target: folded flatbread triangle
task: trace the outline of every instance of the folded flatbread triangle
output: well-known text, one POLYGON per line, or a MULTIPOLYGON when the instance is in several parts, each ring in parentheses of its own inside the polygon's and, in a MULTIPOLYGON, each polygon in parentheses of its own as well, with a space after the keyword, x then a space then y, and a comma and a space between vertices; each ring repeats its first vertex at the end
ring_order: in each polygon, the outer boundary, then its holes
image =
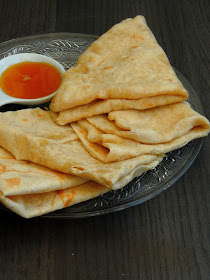
POLYGON ((89 180, 89 182, 73 187, 68 188, 63 190, 59 190, 41 193, 29 194, 23 195, 5 196, 0 192, 0 202, 8 208, 19 215, 25 218, 30 218, 42 215, 80 203, 96 197, 110 191, 110 189, 95 182, 89 180))
POLYGON ((18 161, 7 151, 0 146, 0 202, 4 204, 9 209, 23 217, 28 218, 38 216, 82 202, 98 196, 111 190, 95 182, 91 181, 75 176, 54 171, 37 164, 26 161, 18 161))
POLYGON ((83 184, 87 182, 88 180, 80 177, 68 174, 62 173, 28 161, 17 160, 7 151, 4 148, 0 147, 0 192, 5 196, 9 196, 30 194, 43 193, 57 190, 61 190, 83 184))
POLYGON ((157 154, 166 153, 182 147, 192 140, 197 138, 206 136, 210 130, 210 126, 208 120, 192 109, 188 102, 182 102, 180 103, 172 104, 149 109, 143 111, 135 110, 127 110, 110 112, 108 116, 104 115, 94 116, 90 118, 77 121, 77 123, 71 123, 72 127, 82 142, 84 147, 91 155, 104 162, 109 162, 128 159, 134 157, 146 154, 157 154))
POLYGON ((50 106, 51 110, 60 114, 54 114, 54 118, 58 124, 63 124, 94 115, 105 113, 115 110, 134 109, 141 109, 141 110, 158 106, 182 101, 188 98, 188 94, 179 80, 169 62, 167 57, 162 49, 158 44, 154 36, 142 16, 138 16, 133 19, 127 19, 114 26, 91 45, 80 57, 76 67, 73 67, 66 71, 64 79, 55 97, 52 101, 50 106))

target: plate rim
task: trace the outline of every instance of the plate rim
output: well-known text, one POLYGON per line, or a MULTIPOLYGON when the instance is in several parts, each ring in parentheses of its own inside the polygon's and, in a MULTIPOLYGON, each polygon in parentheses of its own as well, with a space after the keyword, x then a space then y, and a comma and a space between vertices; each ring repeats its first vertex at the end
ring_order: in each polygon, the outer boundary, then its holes
POLYGON ((95 39, 99 38, 100 35, 87 34, 83 33, 79 33, 65 32, 54 32, 56 33, 51 32, 49 33, 45 33, 37 34, 26 36, 19 37, 11 39, 1 42, 0 41, 0 46, 1 48, 4 44, 11 43, 12 43, 18 40, 31 39, 35 38, 36 37, 49 37, 49 39, 52 35, 52 37, 56 35, 69 35, 71 36, 72 34, 72 37, 75 36, 79 38, 79 36, 82 36, 88 38, 95 38, 95 39))

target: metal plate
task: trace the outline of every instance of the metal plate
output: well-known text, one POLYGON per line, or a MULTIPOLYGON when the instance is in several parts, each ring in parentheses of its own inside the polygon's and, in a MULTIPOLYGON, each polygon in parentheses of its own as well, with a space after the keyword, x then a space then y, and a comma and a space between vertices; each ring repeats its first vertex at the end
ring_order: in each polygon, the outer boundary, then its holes
MULTIPOLYGON (((203 140, 198 139, 189 143, 182 148, 169 153, 164 159, 156 168, 145 173, 141 176, 135 179, 122 189, 110 192, 88 201, 42 216, 42 218, 78 218, 98 215, 112 212, 124 209, 141 203, 154 197, 177 181, 186 171, 190 166, 196 157, 201 147, 203 140)), ((0 59, 13 54, 28 52, 39 53, 53 58, 62 64, 65 69, 75 66, 78 58, 97 37, 92 35, 64 33, 55 33, 26 37, 8 41, 0 44, 0 59)), ((203 113, 202 107, 198 97, 188 81, 180 72, 175 69, 177 75, 189 93, 190 97, 189 101, 194 109, 200 113, 203 113)), ((16 110, 27 107, 25 106, 11 104, 2 107, 0 111, 16 110)), ((39 107, 46 107, 46 103, 39 107)))

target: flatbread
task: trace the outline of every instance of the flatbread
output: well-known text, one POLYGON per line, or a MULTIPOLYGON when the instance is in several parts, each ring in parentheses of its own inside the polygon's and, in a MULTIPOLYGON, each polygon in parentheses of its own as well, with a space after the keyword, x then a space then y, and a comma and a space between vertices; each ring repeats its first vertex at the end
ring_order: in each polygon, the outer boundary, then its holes
MULTIPOLYGON (((82 202, 96 197, 111 190, 110 189, 95 182, 78 177, 54 171, 34 163, 26 161, 16 160, 11 154, 1 147, 0 148, 0 202, 4 204, 9 209, 23 217, 28 218, 38 216, 82 202)), ((116 189, 128 183, 135 177, 141 175, 143 171, 145 171, 149 168, 142 166, 142 169, 138 168, 132 171, 128 176, 120 178, 121 179, 117 182, 116 189)), ((154 161, 150 166, 150 170, 153 168, 159 163, 154 161)))
POLYGON ((82 202, 100 195, 106 192, 111 190, 93 181, 87 181, 86 179, 71 175, 66 174, 52 170, 31 162, 27 161, 16 160, 10 153, 1 147, 0 148, 0 200, 5 206, 21 216, 27 218, 38 216, 82 202))
MULTIPOLYGON (((112 102, 110 101, 104 105, 100 106, 101 100, 120 99, 125 100, 123 105, 117 105, 122 109, 131 108, 130 105, 126 105, 126 100, 136 100, 147 98, 147 102, 140 102, 133 103, 135 109, 137 105, 143 109, 149 108, 157 105, 155 99, 159 97, 170 96, 170 103, 177 102, 177 96, 180 102, 188 98, 188 94, 181 83, 178 79, 164 52, 157 42, 142 16, 138 16, 133 19, 127 19, 114 26, 91 45, 80 57, 76 66, 66 71, 64 79, 56 95, 52 101, 50 107, 52 111, 59 112, 73 108, 80 110, 80 106, 89 104, 95 108, 95 114, 99 114, 112 111, 114 106, 112 102), (93 102, 96 100, 97 106, 93 102)), ((66 123, 66 121, 60 121, 58 116, 58 123, 66 123)), ((163 104, 164 102, 158 100, 157 104, 163 104)), ((78 115, 78 120, 82 117, 78 115)))
POLYGON ((95 127, 85 119, 71 124, 72 127, 82 142, 86 150, 93 156, 103 162, 110 162, 128 159, 142 155, 149 154, 157 154, 166 153, 182 147, 192 140, 197 138, 206 136, 209 133, 210 125, 207 119, 191 109, 188 103, 181 103, 168 106, 164 106, 144 111, 145 112, 133 111, 122 111, 115 115, 121 122, 127 129, 130 128, 130 131, 113 130, 113 134, 105 133, 103 131, 103 122, 101 130, 99 130, 99 125, 95 127), (134 136, 136 131, 141 143, 115 135, 119 132, 134 136))
MULTIPOLYGON (((73 130, 66 126, 62 127, 62 132, 65 137, 60 142, 55 140, 54 130, 56 125, 50 117, 50 113, 39 108, 34 109, 28 109, 12 112, 0 113, 0 145, 6 149, 14 155, 17 160, 28 160, 38 164, 42 165, 51 169, 70 174, 98 182, 98 183, 110 188, 120 188, 124 186, 136 176, 136 174, 141 174, 147 170, 153 168, 161 161, 165 154, 157 155, 153 155, 147 154, 123 161, 108 163, 104 163, 96 159, 87 152, 73 130), (75 140, 69 140, 68 132, 66 136, 65 130, 68 131, 75 140), (24 119, 26 119, 32 124, 27 126, 26 127, 24 119), (43 135, 43 133, 47 128, 48 136, 43 135)), ((57 134, 55 135, 60 139, 57 134)))
POLYGON ((38 216, 74 205, 96 197, 111 190, 95 182, 91 181, 81 185, 65 189, 66 190, 60 190, 42 193, 8 196, 4 196, 0 191, 0 202, 8 208, 19 215, 25 218, 30 218, 38 216))
MULTIPOLYGON (((143 111, 137 110, 128 110, 111 112, 107 115, 94 116, 86 120, 98 130, 98 135, 96 131, 90 133, 90 126, 88 132, 88 137, 89 141, 93 142, 97 140, 100 142, 99 133, 104 132, 108 134, 112 134, 147 144, 160 144, 169 142, 176 138, 186 135, 191 130, 196 127, 199 127, 201 132, 202 130, 205 137, 209 132, 209 122, 206 118, 195 111, 191 108, 190 104, 186 102, 174 104, 159 107, 143 111), (95 133, 95 139, 93 138, 95 133)), ((83 120, 77 123, 82 126, 83 120)))
POLYGON ((146 98, 143 98, 135 100, 117 99, 96 100, 86 105, 79 106, 66 110, 57 113, 51 110, 51 117, 57 124, 62 125, 76 121, 81 119, 114 111, 133 109, 143 110, 155 107, 164 105, 183 101, 183 96, 163 96, 158 96, 146 98))
POLYGON ((0 146, 0 191, 4 196, 23 195, 28 194, 49 192, 55 190, 60 190, 80 185, 88 181, 88 180, 77 176, 66 174, 46 168, 46 167, 27 161, 18 161, 7 151, 0 146))

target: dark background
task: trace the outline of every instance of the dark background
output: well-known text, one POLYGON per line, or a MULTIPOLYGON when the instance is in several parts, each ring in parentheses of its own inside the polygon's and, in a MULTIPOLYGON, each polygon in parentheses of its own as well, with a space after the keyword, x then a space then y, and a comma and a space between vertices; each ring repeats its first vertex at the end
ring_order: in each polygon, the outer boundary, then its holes
MULTIPOLYGON (((0 280, 68 279, 75 280, 115 279, 138 280, 180 279, 187 280, 208 279, 209 251, 208 220, 208 198, 210 155, 209 139, 205 139, 201 152, 191 167, 179 181, 166 191, 149 201, 126 210, 108 215, 78 220, 49 220, 37 218, 30 220, 25 220, 13 214, 0 211, 0 280)), ((207 15, 208 9, 208 1, 180 0, 173 1, 141 0, 94 0, 61 1, 50 0, 22 1, 0 0, 0 42, 23 36, 53 32, 67 32, 84 33, 100 35, 109 29, 113 25, 128 17, 133 17, 139 14, 144 15, 149 26, 168 56, 170 61, 190 82, 198 94, 205 110, 205 115, 210 119, 208 83, 209 70, 208 49, 210 34, 207 15)))

